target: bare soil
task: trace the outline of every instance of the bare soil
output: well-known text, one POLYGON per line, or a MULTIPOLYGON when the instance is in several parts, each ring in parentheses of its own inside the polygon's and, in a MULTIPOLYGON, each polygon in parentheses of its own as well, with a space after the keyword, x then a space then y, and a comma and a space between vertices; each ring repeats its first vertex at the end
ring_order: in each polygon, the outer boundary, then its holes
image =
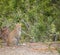
POLYGON ((6 46, 4 46, 0 48, 0 55, 60 55, 54 46, 56 45, 51 46, 53 45, 51 45, 49 48, 48 44, 40 43, 24 43, 23 45, 15 46, 10 46, 12 47, 6 46))

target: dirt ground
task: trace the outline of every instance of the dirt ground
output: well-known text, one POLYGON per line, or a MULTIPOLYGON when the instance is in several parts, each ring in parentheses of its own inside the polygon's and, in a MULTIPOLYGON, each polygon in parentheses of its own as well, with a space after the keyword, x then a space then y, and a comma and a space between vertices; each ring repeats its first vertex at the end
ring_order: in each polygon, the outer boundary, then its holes
POLYGON ((48 44, 38 43, 24 43, 23 45, 15 46, 12 47, 4 46, 0 48, 0 55, 60 55, 54 46, 49 47, 48 44))

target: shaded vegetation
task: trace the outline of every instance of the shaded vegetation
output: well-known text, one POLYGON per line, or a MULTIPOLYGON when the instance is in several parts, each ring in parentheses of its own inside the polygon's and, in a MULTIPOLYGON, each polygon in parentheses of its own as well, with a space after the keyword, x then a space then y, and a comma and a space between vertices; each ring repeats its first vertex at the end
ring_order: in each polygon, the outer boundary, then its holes
POLYGON ((17 23, 22 23, 22 33, 21 42, 30 41, 28 42, 33 42, 44 41, 42 42, 49 41, 60 41, 60 23, 59 25, 60 21, 60 0, 0 0, 0 28, 5 27, 3 26, 7 26, 12 30, 14 28, 14 24, 17 23))

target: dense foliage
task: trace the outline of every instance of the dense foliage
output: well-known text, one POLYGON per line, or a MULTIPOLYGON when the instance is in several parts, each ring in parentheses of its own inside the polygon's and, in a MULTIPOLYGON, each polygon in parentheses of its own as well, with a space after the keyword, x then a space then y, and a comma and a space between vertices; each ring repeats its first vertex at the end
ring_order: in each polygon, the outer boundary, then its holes
POLYGON ((12 29, 14 24, 20 22, 18 23, 22 23, 22 31, 23 29, 22 34, 22 38, 21 36, 22 42, 25 41, 35 42, 40 41, 55 41, 60 40, 59 34, 60 32, 60 23, 59 25, 60 21, 60 18, 59 20, 60 16, 60 0, 0 0, 0 28, 6 26, 10 27, 12 29))

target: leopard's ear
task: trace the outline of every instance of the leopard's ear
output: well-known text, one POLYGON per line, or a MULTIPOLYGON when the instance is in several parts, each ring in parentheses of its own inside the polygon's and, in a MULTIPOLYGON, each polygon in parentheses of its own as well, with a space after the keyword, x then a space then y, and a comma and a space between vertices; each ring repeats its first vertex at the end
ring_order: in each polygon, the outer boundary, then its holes
POLYGON ((15 26, 22 26, 22 24, 20 23, 15 23, 15 26))
POLYGON ((21 26, 22 26, 22 23, 18 24, 21 26))

